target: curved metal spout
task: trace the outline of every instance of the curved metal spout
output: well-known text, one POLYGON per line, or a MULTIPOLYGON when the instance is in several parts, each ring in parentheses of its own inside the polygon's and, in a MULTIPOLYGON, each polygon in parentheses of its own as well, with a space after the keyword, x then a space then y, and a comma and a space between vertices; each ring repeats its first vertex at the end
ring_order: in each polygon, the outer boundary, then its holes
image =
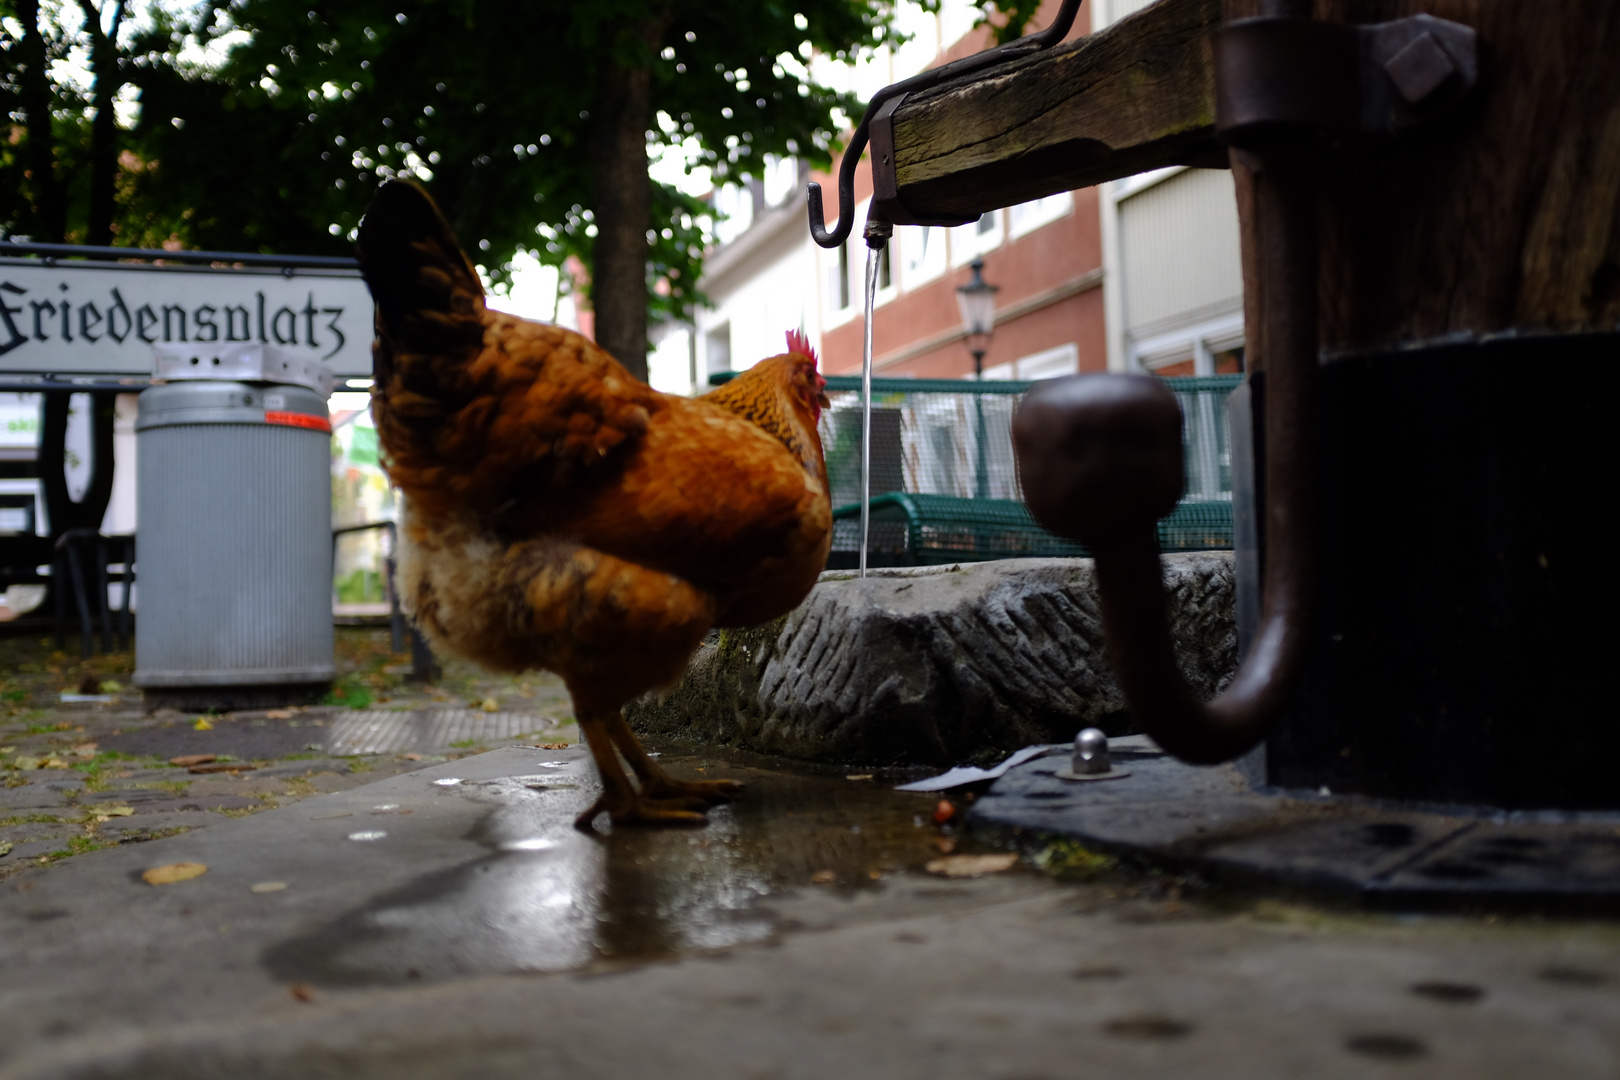
POLYGON ((1212 764, 1239 756, 1262 738, 1285 704, 1304 661, 1312 614, 1314 563, 1311 457, 1317 358, 1317 247, 1311 152, 1306 148, 1286 147, 1270 150, 1255 166, 1255 231, 1260 248, 1263 327, 1251 329, 1251 342, 1260 345, 1265 375, 1265 560, 1262 620, 1252 647, 1227 691, 1206 705, 1186 685, 1173 654, 1154 521, 1173 509, 1183 489, 1180 411, 1173 394, 1158 379, 1144 375, 1097 375, 1058 380, 1030 391, 1018 409, 1012 429, 1026 500, 1032 513, 1047 529, 1085 543, 1095 556, 1109 658, 1135 722, 1169 752, 1191 763, 1212 764))
POLYGON ((838 176, 839 216, 831 231, 826 226, 820 184, 811 181, 808 186, 808 212, 810 229, 815 242, 823 248, 837 247, 849 237, 854 221, 854 172, 869 141, 871 120, 885 103, 894 98, 931 87, 953 78, 1046 49, 1062 41, 1072 27, 1082 0, 1065 0, 1052 23, 1043 30, 1011 42, 924 72, 883 88, 872 97, 843 154, 838 176))

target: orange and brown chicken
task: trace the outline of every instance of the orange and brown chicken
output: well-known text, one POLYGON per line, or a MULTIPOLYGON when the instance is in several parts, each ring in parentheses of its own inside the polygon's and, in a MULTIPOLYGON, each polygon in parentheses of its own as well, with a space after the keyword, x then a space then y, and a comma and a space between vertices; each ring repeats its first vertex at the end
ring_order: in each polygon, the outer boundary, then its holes
POLYGON ((604 809, 615 824, 702 823, 701 809, 737 793, 735 782, 671 779, 641 748, 620 712, 627 700, 675 682, 710 628, 758 624, 791 610, 805 597, 826 561, 831 535, 830 503, 817 419, 827 402, 814 355, 801 335, 789 334, 790 352, 761 362, 717 390, 695 400, 654 391, 580 334, 487 309, 479 280, 436 205, 414 184, 393 181, 381 188, 359 230, 360 261, 376 305, 373 411, 390 477, 405 496, 397 580, 406 609, 435 645, 497 671, 550 670, 562 676, 602 781, 602 795, 577 821, 585 827, 604 809))

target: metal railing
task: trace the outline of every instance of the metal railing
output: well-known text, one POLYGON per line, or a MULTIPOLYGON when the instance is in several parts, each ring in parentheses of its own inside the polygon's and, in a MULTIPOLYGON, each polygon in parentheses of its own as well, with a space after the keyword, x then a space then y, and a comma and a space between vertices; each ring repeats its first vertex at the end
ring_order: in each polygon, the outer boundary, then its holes
MULTIPOLYGON (((1034 523, 1025 509, 1010 437, 1011 421, 1018 400, 1034 383, 1003 381, 873 379, 871 565, 913 564, 1032 556, 1086 554, 1079 545, 1049 534, 1034 523)), ((1241 375, 1165 379, 1182 406, 1187 489, 1177 510, 1160 524, 1160 546, 1165 550, 1198 550, 1231 547, 1231 440, 1224 398, 1243 380, 1241 375)), ((830 408, 823 413, 820 428, 836 517, 831 566, 852 565, 859 541, 860 379, 836 375, 827 379, 830 408)))

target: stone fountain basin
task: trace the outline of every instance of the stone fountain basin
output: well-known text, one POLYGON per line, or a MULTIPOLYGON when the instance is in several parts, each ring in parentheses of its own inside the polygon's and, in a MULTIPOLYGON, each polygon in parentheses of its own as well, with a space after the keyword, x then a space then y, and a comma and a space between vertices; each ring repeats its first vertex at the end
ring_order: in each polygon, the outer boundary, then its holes
MULTIPOLYGON (((954 764, 989 761, 1031 743, 1070 741, 1082 727, 1097 726, 1113 737, 1132 730, 1125 702, 1106 661, 1094 563, 1089 559, 1025 559, 935 567, 874 570, 863 581, 852 571, 825 572, 803 605, 773 624, 712 634, 675 689, 633 702, 626 714, 640 732, 701 740, 796 758, 855 764, 954 764)), ((1173 638, 1184 675, 1198 693, 1213 698, 1237 667, 1234 564, 1230 551, 1167 555, 1163 560, 1173 638)))

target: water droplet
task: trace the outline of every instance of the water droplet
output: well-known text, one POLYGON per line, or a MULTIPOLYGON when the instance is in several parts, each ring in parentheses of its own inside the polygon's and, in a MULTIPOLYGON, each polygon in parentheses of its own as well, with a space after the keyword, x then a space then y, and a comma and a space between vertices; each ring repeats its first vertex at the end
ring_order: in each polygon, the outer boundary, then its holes
POLYGON ((533 837, 501 844, 500 848, 504 851, 534 851, 547 850, 557 846, 556 841, 547 838, 533 837))

